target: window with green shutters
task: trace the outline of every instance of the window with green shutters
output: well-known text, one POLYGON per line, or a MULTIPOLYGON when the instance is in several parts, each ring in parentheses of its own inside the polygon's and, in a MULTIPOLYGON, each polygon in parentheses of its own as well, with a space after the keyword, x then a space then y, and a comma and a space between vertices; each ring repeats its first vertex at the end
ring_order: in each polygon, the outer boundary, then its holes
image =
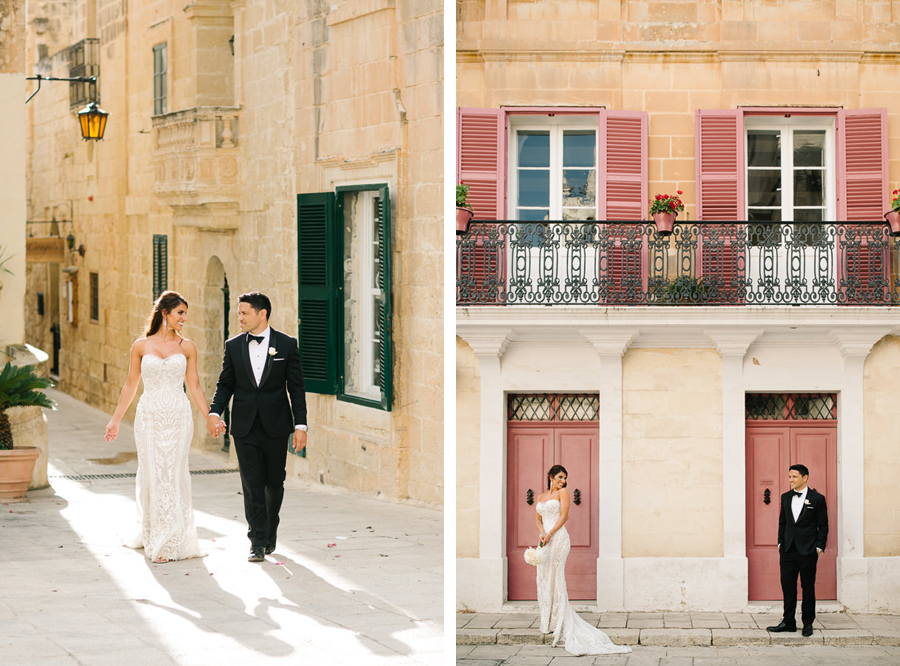
POLYGON ((155 301, 167 288, 167 235, 154 234, 153 237, 153 297, 155 301))
POLYGON ((340 399, 390 411, 392 394, 391 289, 390 240, 390 198, 387 184, 338 187, 335 192, 298 194, 299 340, 307 391, 335 395, 340 399))

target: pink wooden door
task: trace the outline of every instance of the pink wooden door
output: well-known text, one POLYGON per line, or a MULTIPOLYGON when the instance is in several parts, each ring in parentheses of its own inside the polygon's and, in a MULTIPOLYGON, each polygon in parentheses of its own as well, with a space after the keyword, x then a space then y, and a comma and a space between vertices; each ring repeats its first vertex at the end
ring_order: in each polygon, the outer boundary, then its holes
POLYGON ((836 515, 837 497, 836 424, 822 425, 748 422, 746 430, 747 479, 746 488, 747 521, 746 525, 749 587, 749 599, 753 601, 777 601, 782 599, 777 542, 781 494, 789 490, 787 475, 790 464, 801 463, 810 469, 809 486, 826 496, 830 531, 826 551, 819 559, 816 583, 816 599, 836 599, 836 515))
POLYGON ((568 488, 572 502, 566 526, 572 545, 565 569, 569 599, 596 599, 596 561, 599 554, 599 430, 597 425, 561 424, 509 423, 508 436, 507 554, 508 558, 508 599, 513 600, 536 600, 536 569, 523 561, 524 549, 537 544, 535 517, 537 497, 547 489, 546 472, 553 464, 561 464, 569 471, 568 488))

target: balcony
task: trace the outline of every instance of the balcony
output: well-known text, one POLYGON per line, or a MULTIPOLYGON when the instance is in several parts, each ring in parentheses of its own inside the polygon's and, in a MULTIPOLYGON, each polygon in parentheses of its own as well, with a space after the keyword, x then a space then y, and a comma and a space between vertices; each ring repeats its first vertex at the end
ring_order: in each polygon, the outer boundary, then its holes
POLYGON ((153 158, 155 171, 154 192, 162 202, 172 207, 177 225, 217 230, 237 229, 240 178, 238 152, 239 109, 231 107, 198 107, 153 117, 155 141, 153 158))
POLYGON ((652 222, 562 222, 477 221, 457 241, 456 305, 464 307, 503 306, 692 306, 888 306, 900 304, 899 239, 891 236, 885 222, 764 223, 703 221, 677 224, 671 236, 660 236, 652 222))

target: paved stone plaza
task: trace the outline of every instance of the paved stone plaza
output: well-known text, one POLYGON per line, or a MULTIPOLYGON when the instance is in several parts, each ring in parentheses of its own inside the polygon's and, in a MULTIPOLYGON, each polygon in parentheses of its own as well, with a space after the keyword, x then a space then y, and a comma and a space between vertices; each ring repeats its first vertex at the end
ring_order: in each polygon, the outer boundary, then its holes
POLYGON ((819 612, 812 637, 804 638, 799 633, 769 634, 764 628, 780 622, 780 613, 604 613, 580 612, 580 617, 604 630, 616 643, 634 646, 631 655, 587 656, 573 657, 560 647, 551 647, 552 636, 540 634, 536 608, 514 613, 457 613, 457 666, 559 666, 581 664, 621 666, 738 666, 764 664, 836 666, 900 665, 900 616, 872 615, 853 615, 837 612, 819 612))
MULTIPOLYGON (((230 469, 225 455, 192 453, 191 462, 195 517, 204 558, 161 564, 148 563, 142 552, 119 545, 135 521, 133 437, 124 424, 118 441, 106 445, 102 436, 109 416, 56 391, 50 391, 61 407, 49 413, 51 488, 29 492, 28 503, 0 504, 0 628, 0 665, 19 665, 314 664, 443 664, 443 513, 433 508, 379 500, 296 480, 288 480, 277 550, 260 565, 246 562, 248 547, 238 473, 230 469)), ((314 425, 309 445, 316 446, 314 425)))

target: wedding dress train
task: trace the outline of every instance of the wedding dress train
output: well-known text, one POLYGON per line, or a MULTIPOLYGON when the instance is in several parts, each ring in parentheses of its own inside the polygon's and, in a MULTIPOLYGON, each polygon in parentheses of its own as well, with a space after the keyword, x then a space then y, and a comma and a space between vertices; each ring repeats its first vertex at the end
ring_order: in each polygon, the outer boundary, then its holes
POLYGON ((177 560, 201 556, 193 515, 188 459, 193 430, 191 407, 183 388, 187 362, 185 355, 177 353, 165 358, 146 353, 140 360, 144 390, 137 407, 134 430, 138 459, 136 497, 141 534, 129 545, 135 548, 144 548, 146 556, 153 561, 177 560))
MULTIPOLYGON (((537 591, 540 614, 541 633, 553 633, 553 646, 562 640, 566 651, 574 655, 585 655, 627 653, 632 651, 630 647, 617 645, 602 631, 581 619, 569 603, 565 575, 565 563, 570 550, 570 539, 564 525, 552 536, 542 561, 537 567, 537 591)), ((558 499, 552 499, 537 504, 537 510, 542 520, 544 531, 549 532, 560 518, 560 503, 558 499)))

